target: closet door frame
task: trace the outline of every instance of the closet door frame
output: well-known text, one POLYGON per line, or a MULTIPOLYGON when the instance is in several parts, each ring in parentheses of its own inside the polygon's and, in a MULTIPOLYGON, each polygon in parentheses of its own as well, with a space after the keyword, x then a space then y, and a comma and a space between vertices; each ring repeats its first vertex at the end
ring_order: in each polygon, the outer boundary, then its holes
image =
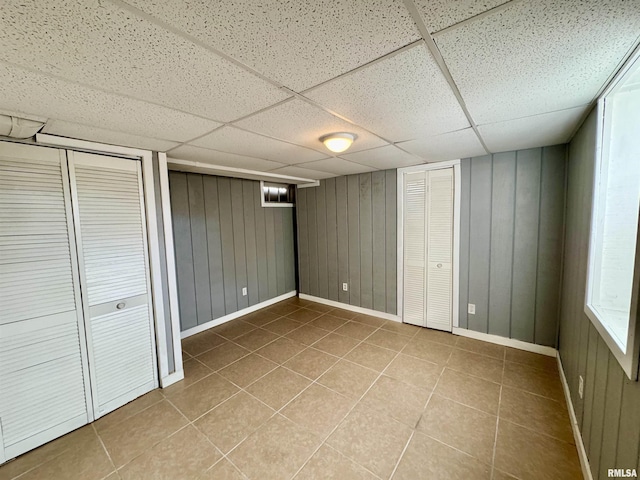
POLYGON ((453 275, 452 310, 452 328, 459 328, 459 268, 460 246, 461 176, 460 159, 450 161, 419 165, 397 169, 397 314, 403 322, 404 270, 404 179, 406 173, 423 172, 449 168, 453 168, 454 184, 454 207, 453 230, 453 258, 452 271, 453 275))
MULTIPOLYGON (((165 295, 162 286, 160 248, 158 233, 157 208, 155 194, 157 189, 154 182, 154 173, 153 160, 151 151, 74 139, 39 133, 35 136, 38 144, 60 147, 60 148, 121 157, 141 161, 144 204, 145 212, 151 288, 156 349, 159 383, 164 388, 184 378, 181 344, 173 342, 172 349, 172 355, 175 367, 173 372, 169 372, 169 347, 167 343, 167 327, 165 323, 166 314, 163 301, 165 295)), ((171 328, 172 338, 176 337, 176 328, 179 336, 179 318, 171 313, 171 328)), ((175 269, 173 253, 167 247, 167 268, 172 265, 175 269)), ((166 233, 167 219, 163 208, 163 219, 166 233)))

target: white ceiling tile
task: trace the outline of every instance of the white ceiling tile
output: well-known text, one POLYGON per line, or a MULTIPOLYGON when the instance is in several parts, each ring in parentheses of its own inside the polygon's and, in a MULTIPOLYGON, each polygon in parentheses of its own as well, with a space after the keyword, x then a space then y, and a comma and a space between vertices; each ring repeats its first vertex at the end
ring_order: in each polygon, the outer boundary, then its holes
POLYGON ((20 0, 4 0, 0 27, 0 59, 85 84, 124 94, 221 121, 230 121, 285 99, 288 95, 259 77, 205 49, 109 3, 96 0, 77 1, 41 0, 34 2, 24 2, 20 0))
POLYGON ((301 91, 366 63, 420 38, 412 18, 400 0, 374 0, 360 1, 338 0, 318 0, 292 1, 268 0, 257 2, 251 0, 229 1, 191 0, 124 0, 128 3, 182 30, 295 91, 301 91))
POLYGON ((327 83, 304 94, 308 97, 364 127, 394 142, 435 135, 464 128, 469 126, 467 119, 449 85, 424 44, 421 43, 405 51, 384 59, 360 70, 327 83))
POLYGON ((355 133, 358 137, 351 147, 350 152, 386 145, 387 143, 381 139, 310 104, 298 99, 294 99, 238 122, 238 126, 249 130, 320 151, 322 153, 330 153, 318 139, 322 136, 329 133, 344 131, 355 133))
POLYGON ((189 145, 183 145, 167 153, 168 157, 175 159, 187 160, 230 167, 261 171, 268 171, 285 166, 283 163, 275 162, 259 158, 244 156, 197 147, 189 145))
POLYGON ((333 176, 354 174, 374 171, 377 169, 355 163, 339 158, 329 158, 327 159, 321 160, 299 165, 299 167, 307 169, 315 170, 332 174, 333 176))
POLYGON ((226 126, 190 143, 193 145, 231 153, 262 158, 288 164, 301 163, 325 158, 330 156, 314 150, 284 142, 229 126, 226 126))
POLYGON ((424 160, 408 153, 392 145, 385 146, 360 152, 342 155, 341 158, 378 169, 382 170, 386 169, 399 168, 424 163, 424 160))
POLYGON ((436 162, 476 156, 487 154, 472 128, 463 130, 401 143, 398 146, 420 157, 429 162, 436 162))
POLYGON ((165 140, 134 135, 127 133, 120 132, 58 120, 49 120, 41 132, 44 133, 78 139, 121 146, 131 147, 162 152, 166 151, 177 146, 178 143, 165 140))
POLYGON ((422 18, 430 33, 433 33, 472 17, 482 13, 495 7, 506 3, 511 0, 459 0, 455 1, 447 0, 413 0, 420 13, 422 18))
POLYGON ((531 2, 515 2, 495 13, 443 33, 435 39, 449 68, 474 119, 478 124, 491 123, 584 105, 590 102, 625 55, 637 40, 640 29, 640 2, 620 0, 539 0, 531 2))
POLYGON ((481 135, 491 152, 500 152, 560 144, 569 141, 571 136, 588 107, 584 106, 576 108, 533 116, 491 124, 478 126, 481 135))
POLYGON ((114 131, 125 132, 132 135, 155 138, 161 138, 172 141, 183 142, 204 134, 222 124, 167 108, 69 83, 0 63, 0 83, 3 93, 0 97, 0 109, 53 118, 114 131))
POLYGON ((307 178, 315 180, 319 180, 336 176, 336 175, 328 173, 297 167, 299 166, 288 166, 280 168, 268 172, 271 173, 292 176, 296 177, 307 178))

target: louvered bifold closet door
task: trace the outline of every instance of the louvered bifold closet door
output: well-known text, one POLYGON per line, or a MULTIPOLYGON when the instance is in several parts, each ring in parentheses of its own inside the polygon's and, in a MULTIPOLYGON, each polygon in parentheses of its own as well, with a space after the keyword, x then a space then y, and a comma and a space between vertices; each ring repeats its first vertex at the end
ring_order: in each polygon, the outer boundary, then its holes
POLYGON ((453 168, 430 171, 428 179, 427 220, 428 241, 427 250, 427 288, 426 292, 427 318, 426 326, 430 328, 451 331, 452 309, 452 291, 453 228, 454 198, 453 168))
POLYGON ((65 152, 58 149, 4 142, 0 142, 0 441, 0 463, 60 436, 88 422, 88 410, 91 406, 88 381, 85 384, 86 359, 70 198, 65 152))
POLYGON ((404 190, 403 195, 404 202, 403 209, 404 213, 403 228, 403 273, 403 322, 424 326, 426 321, 425 316, 426 261, 425 251, 426 233, 425 211, 427 176, 426 172, 418 172, 404 174, 403 186, 404 190))
POLYGON ((147 392, 157 386, 153 321, 148 272, 147 245, 140 161, 75 152, 69 152, 69 166, 73 197, 74 215, 78 237, 79 259, 94 402, 94 411, 97 418, 147 392))

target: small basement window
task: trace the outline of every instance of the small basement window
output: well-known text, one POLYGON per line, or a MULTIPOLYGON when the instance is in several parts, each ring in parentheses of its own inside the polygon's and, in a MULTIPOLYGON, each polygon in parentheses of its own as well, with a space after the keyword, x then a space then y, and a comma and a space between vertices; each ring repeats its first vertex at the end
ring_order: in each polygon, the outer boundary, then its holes
POLYGON ((262 204, 263 207, 293 207, 295 203, 295 185, 291 185, 261 181, 260 184, 262 204))
POLYGON ((618 78, 599 100, 598 109, 600 125, 598 140, 600 148, 596 157, 592 219, 585 312, 594 324, 630 378, 636 378, 638 370, 638 343, 635 332, 639 333, 637 316, 638 272, 637 250, 638 246, 638 226, 640 203, 640 61, 637 56, 627 69, 618 78))

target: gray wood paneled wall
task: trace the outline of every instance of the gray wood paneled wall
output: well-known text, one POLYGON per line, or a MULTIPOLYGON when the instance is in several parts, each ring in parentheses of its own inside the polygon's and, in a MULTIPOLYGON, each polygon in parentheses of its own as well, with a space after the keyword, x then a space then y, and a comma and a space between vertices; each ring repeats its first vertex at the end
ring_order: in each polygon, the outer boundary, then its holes
POLYGON ((594 109, 570 144, 569 151, 564 274, 562 290, 559 349, 581 433, 594 478, 607 478, 607 468, 640 468, 640 384, 635 381, 630 381, 601 337, 584 312, 593 180, 596 145, 597 116, 594 109), (584 378, 584 397, 580 398, 578 388, 580 375, 584 378))
POLYGON ((176 172, 170 172, 169 178, 174 234, 181 327, 185 330, 278 296, 295 290, 293 208, 265 208, 261 206, 259 182, 206 175, 176 172), (242 295, 242 287, 249 289, 246 297, 242 295))
POLYGON ((299 267, 299 289, 301 293, 388 313, 396 314, 396 256, 396 169, 370 173, 337 177, 321 181, 318 187, 298 189, 297 206, 299 267), (348 283, 348 291, 342 291, 342 283, 348 283))
POLYGON ((566 156, 566 145, 501 153, 461 160, 460 308, 460 327, 547 346, 556 347, 562 260, 566 156), (475 304, 475 314, 467 314, 469 303, 475 304))

